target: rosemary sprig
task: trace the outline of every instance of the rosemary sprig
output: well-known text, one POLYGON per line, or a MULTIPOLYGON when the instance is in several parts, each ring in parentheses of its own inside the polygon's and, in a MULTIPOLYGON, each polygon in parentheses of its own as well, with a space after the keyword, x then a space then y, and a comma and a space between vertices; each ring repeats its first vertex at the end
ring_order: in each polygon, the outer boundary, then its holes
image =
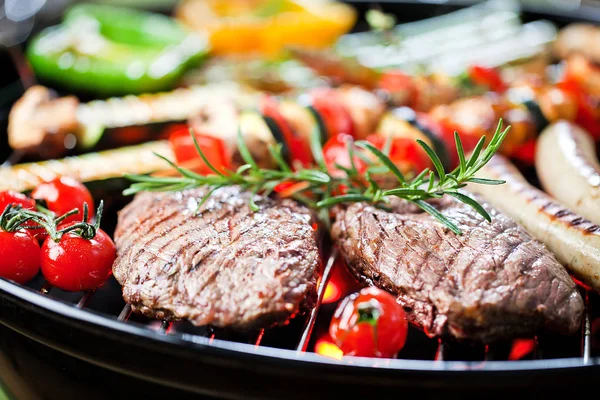
MULTIPOLYGON (((279 184, 306 182, 289 196, 319 211, 319 216, 327 225, 329 221, 329 208, 340 203, 357 202, 367 202, 383 206, 392 197, 397 197, 413 203, 431 215, 457 234, 461 233, 459 227, 426 201, 448 195, 468 205, 490 222, 491 217, 477 201, 459 190, 469 183, 499 185, 505 181, 477 178, 476 174, 492 157, 499 149, 510 128, 503 129, 501 119, 490 141, 485 147, 486 137, 482 137, 469 157, 465 155, 459 134, 455 131, 455 141, 459 164, 453 171, 447 172, 434 150, 423 141, 417 140, 431 160, 435 170, 425 169, 412 179, 408 179, 387 155, 387 147, 382 151, 367 142, 361 141, 348 145, 351 167, 336 166, 333 172, 325 163, 318 131, 313 132, 311 139, 311 150, 316 164, 314 168, 293 170, 281 154, 281 145, 271 147, 270 152, 279 169, 262 168, 255 162, 239 131, 237 141, 240 153, 246 164, 233 171, 223 171, 212 165, 196 143, 196 148, 203 160, 216 174, 210 175, 201 175, 179 166, 159 155, 180 173, 180 177, 155 177, 143 175, 125 175, 133 183, 123 194, 130 195, 144 191, 176 191, 206 186, 210 189, 200 202, 200 206, 218 188, 237 185, 255 194, 270 194, 279 184), (394 177, 398 186, 390 189, 379 184, 377 178, 382 175, 394 177), (367 166, 366 172, 362 175, 355 166, 354 157, 360 158, 367 166)), ((255 211, 259 208, 252 197, 249 207, 255 211)), ((195 135, 191 132, 192 138, 196 141, 195 135)))

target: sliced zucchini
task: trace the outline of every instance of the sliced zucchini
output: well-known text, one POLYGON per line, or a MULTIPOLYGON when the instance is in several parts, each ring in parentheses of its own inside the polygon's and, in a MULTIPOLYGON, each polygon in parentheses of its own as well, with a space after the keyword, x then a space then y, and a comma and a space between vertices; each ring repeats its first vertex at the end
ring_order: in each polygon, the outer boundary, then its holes
POLYGON ((76 133, 77 141, 77 146, 82 150, 88 150, 94 147, 100 140, 103 136, 104 130, 105 132, 105 127, 101 125, 88 125, 83 127, 76 133))
POLYGON ((273 136, 277 142, 281 144, 282 148, 281 152, 284 159, 288 164, 291 164, 291 154, 289 148, 282 131, 278 123, 271 117, 263 116, 263 117, 273 136))
POLYGON ((541 133, 549 124, 548 120, 543 113, 538 103, 532 98, 527 100, 523 101, 523 104, 527 109, 530 113, 533 119, 536 128, 536 132, 541 133))
POLYGON ((436 153, 446 168, 449 168, 449 154, 444 142, 417 120, 415 112, 411 109, 407 107, 401 107, 386 113, 378 126, 377 131, 385 137, 391 136, 395 138, 407 138, 415 140, 419 139, 428 144, 436 153))
MULTIPOLYGON (((257 164, 264 167, 272 166, 273 162, 272 158, 267 147, 275 145, 278 142, 264 117, 258 112, 254 110, 241 111, 239 118, 239 126, 245 143, 257 164)), ((236 161, 244 163, 240 155, 235 155, 236 161)))
POLYGON ((326 143, 329 137, 329 132, 328 132, 323 118, 320 114, 315 108, 311 106, 310 106, 305 107, 310 111, 316 121, 317 124, 319 128, 321 143, 324 144, 326 143))
POLYGON ((281 100, 279 111, 290 126, 293 132, 297 133, 305 142, 309 143, 314 129, 316 128, 320 129, 319 132, 321 135, 321 127, 319 126, 317 118, 310 110, 296 102, 291 100, 281 100))

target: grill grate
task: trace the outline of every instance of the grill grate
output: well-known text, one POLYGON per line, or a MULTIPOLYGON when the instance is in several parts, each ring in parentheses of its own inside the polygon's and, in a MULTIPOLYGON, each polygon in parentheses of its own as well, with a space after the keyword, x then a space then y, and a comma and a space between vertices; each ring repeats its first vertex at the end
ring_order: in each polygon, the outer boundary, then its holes
MULTIPOLYGON (((140 324, 160 335, 174 335, 186 341, 193 342, 196 337, 209 338, 209 345, 215 339, 253 344, 257 348, 266 346, 295 350, 299 353, 313 350, 317 339, 326 335, 327 326, 336 303, 324 304, 323 300, 326 288, 336 268, 340 266, 336 249, 332 249, 325 264, 323 274, 319 283, 317 304, 306 317, 293 319, 289 326, 259 331, 249 337, 207 327, 197 328, 186 322, 153 321, 132 313, 131 306, 123 303, 117 283, 113 278, 101 289, 80 294, 69 294, 54 288, 39 277, 28 286, 39 291, 39 295, 47 296, 72 303, 78 309, 100 311, 108 318, 124 324, 140 324), (98 304, 93 305, 96 299, 98 304)), ((529 351, 520 357, 511 353, 515 348, 515 343, 487 346, 482 348, 466 346, 428 338, 418 330, 411 328, 406 348, 422 348, 426 351, 400 352, 399 358, 408 359, 433 360, 437 362, 452 360, 479 361, 487 363, 499 360, 580 357, 585 365, 594 363, 592 334, 593 319, 590 313, 593 294, 586 290, 584 294, 586 307, 586 312, 580 338, 568 338, 552 339, 546 347, 539 337, 525 339, 530 347, 526 347, 529 351), (571 342, 578 341, 579 353, 573 353, 568 350, 557 352, 550 350, 561 341, 571 342)), ((34 76, 28 67, 20 47, 11 48, 10 57, 24 89, 35 83, 34 76)), ((24 155, 18 152, 12 152, 3 165, 10 165, 20 161, 24 155)))

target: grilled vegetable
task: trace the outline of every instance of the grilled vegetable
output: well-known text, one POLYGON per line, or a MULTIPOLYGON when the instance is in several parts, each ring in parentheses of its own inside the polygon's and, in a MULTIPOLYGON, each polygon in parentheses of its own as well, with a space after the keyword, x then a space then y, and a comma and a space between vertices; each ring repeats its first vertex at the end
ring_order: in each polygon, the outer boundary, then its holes
MULTIPOLYGON (((200 174, 207 174, 213 172, 207 164, 198 155, 194 141, 190 133, 190 129, 185 123, 171 128, 169 135, 169 142, 176 158, 177 162, 200 174)), ((220 171, 225 171, 226 168, 231 168, 231 155, 223 141, 219 138, 207 135, 198 134, 194 132, 196 142, 211 164, 220 171)))
POLYGON ((547 192, 573 210, 596 224, 600 224, 600 165, 596 156, 596 149, 595 144, 591 136, 578 126, 568 122, 562 121, 549 126, 541 135, 538 140, 536 155, 536 171, 542 185, 547 192))
POLYGON ((511 162, 500 156, 495 156, 480 172, 480 176, 492 179, 499 179, 507 182, 503 185, 498 186, 478 185, 469 185, 470 190, 480 194, 493 206, 511 217, 528 231, 533 237, 542 242, 556 255, 557 259, 571 271, 577 278, 597 291, 600 290, 600 227, 584 219, 562 205, 543 192, 530 185, 511 162))
POLYGON ((379 357, 392 358, 404 347, 408 331, 408 324, 405 313, 402 307, 391 294, 374 287, 369 287, 344 299, 337 308, 330 325, 330 334, 337 346, 341 348, 345 355, 364 357, 379 357))
POLYGON ((164 122, 183 121, 203 113, 208 108, 218 99, 222 102, 229 102, 243 106, 253 103, 256 99, 255 93, 242 90, 237 84, 219 84, 176 89, 170 92, 137 96, 116 97, 105 100, 96 100, 81 104, 72 96, 55 99, 51 99, 49 90, 38 85, 28 89, 22 97, 12 108, 9 117, 9 144, 14 149, 60 153, 65 151, 63 140, 65 135, 70 132, 76 134, 78 146, 84 150, 91 148, 103 138, 113 136, 117 128, 151 126, 164 122))
POLYGON ((30 190, 41 183, 62 176, 66 176, 85 183, 122 177, 125 172, 130 173, 145 174, 158 171, 162 171, 169 168, 168 164, 153 154, 158 153, 171 160, 175 159, 168 142, 160 141, 95 153, 55 160, 21 164, 10 167, 0 167, 0 190, 12 190, 20 192, 30 190))
POLYGON ((118 95, 161 91, 172 88, 184 71, 198 62, 207 50, 206 39, 201 36, 189 33, 169 17, 142 11, 106 5, 86 5, 73 6, 66 14, 63 24, 45 30, 34 38, 27 50, 27 56, 36 74, 40 77, 76 90, 83 90, 102 95, 118 95))
POLYGON ((259 0, 255 1, 235 0, 230 1, 208 0, 185 0, 180 3, 175 12, 177 18, 190 28, 200 32, 208 32, 212 51, 216 54, 257 53, 272 56, 278 54, 287 46, 298 46, 312 48, 323 48, 329 46, 340 36, 352 28, 356 19, 356 13, 352 7, 336 1, 309 2, 294 0, 259 0))

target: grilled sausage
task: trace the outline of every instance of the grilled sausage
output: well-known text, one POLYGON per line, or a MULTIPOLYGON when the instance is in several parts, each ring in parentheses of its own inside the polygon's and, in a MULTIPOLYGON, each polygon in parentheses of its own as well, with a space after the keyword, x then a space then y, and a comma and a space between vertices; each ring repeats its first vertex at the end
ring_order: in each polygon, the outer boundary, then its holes
POLYGON ((506 184, 497 186, 477 185, 470 185, 469 190, 480 194, 490 203, 514 219, 526 229, 534 237, 545 244, 556 255, 557 259, 579 279, 592 287, 595 291, 600 291, 600 227, 579 216, 562 205, 545 193, 529 184, 516 168, 504 157, 496 155, 480 172, 481 177, 505 180, 506 184))
POLYGON ((600 165, 596 157, 595 142, 584 130, 569 122, 561 121, 546 128, 538 139, 535 164, 538 176, 544 189, 555 198, 584 217, 600 225, 600 165))

